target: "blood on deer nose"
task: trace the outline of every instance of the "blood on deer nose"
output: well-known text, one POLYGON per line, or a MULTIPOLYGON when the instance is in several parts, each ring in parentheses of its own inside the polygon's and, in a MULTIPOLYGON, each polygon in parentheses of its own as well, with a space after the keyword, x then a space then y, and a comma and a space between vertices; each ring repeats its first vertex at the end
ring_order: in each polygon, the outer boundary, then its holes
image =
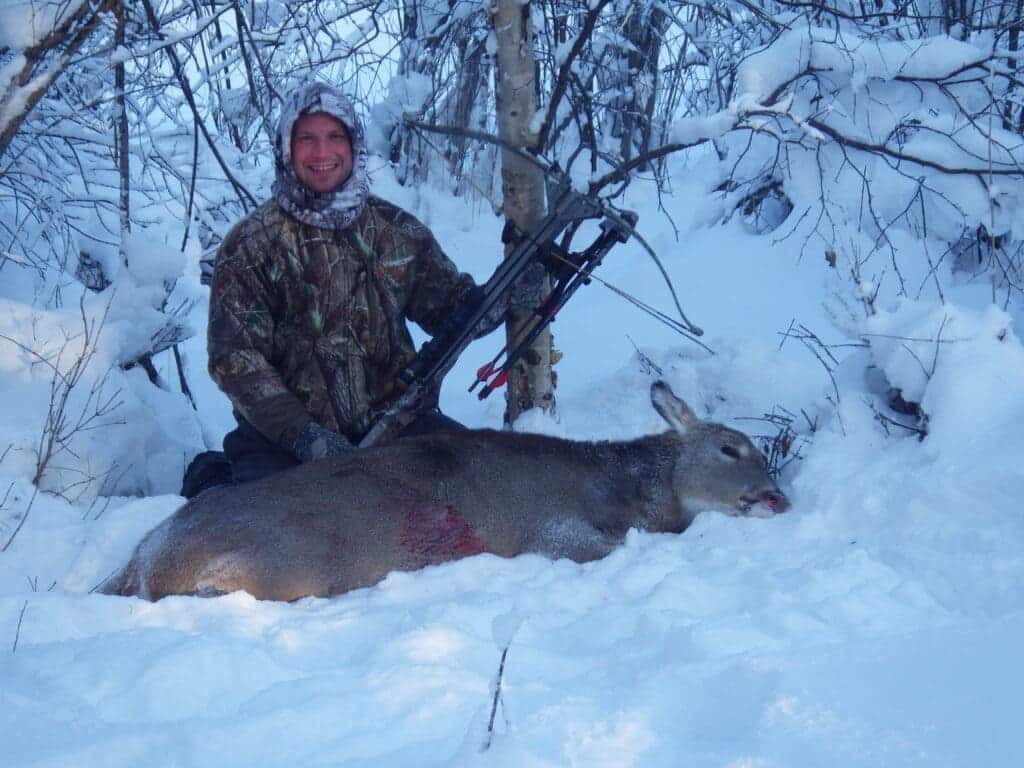
POLYGON ((789 502, 783 494, 769 491, 762 494, 761 503, 774 511, 783 511, 788 508, 789 502))

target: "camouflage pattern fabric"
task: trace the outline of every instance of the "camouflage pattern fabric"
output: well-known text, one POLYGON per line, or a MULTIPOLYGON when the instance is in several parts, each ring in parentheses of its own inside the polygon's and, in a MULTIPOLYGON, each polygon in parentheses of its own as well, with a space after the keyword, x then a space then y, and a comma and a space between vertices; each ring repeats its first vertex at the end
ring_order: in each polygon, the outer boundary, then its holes
POLYGON ((395 387, 397 374, 416 354, 405 321, 407 317, 435 336, 453 308, 473 293, 474 282, 447 258, 427 228, 400 208, 371 195, 359 218, 348 229, 325 229, 300 222, 283 211, 275 200, 265 204, 236 225, 221 245, 212 281, 208 337, 209 373, 231 400, 236 411, 271 441, 290 452, 297 436, 311 419, 357 443, 368 429, 377 410, 399 394, 395 387))

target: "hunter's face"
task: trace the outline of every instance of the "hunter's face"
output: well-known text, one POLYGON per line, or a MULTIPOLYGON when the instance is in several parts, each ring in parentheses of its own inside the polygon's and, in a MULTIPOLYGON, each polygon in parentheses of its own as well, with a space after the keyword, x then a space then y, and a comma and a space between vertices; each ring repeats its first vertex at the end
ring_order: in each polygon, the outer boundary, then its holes
POLYGON ((341 121, 325 113, 313 113, 300 116, 293 125, 291 143, 292 166, 296 175, 310 190, 319 193, 330 192, 344 183, 351 174, 353 166, 352 147, 347 129, 341 121))

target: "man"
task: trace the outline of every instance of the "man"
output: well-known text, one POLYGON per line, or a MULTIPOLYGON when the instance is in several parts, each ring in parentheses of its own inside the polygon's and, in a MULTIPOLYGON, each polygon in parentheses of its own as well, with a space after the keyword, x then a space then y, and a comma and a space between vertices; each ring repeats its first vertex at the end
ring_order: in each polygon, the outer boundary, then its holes
MULTIPOLYGON (((232 402, 239 427, 225 436, 224 447, 235 482, 249 481, 299 463, 352 450, 371 425, 373 414, 399 396, 396 375, 416 354, 405 320, 412 320, 433 336, 456 306, 475 299, 476 285, 468 275, 459 273, 427 228, 403 210, 370 194, 364 131, 349 100, 333 87, 317 83, 300 88, 283 106, 275 144, 276 177, 272 199, 237 224, 222 242, 212 280, 208 344, 210 374, 232 402)), ((462 427, 433 408, 408 427, 405 434, 462 427)))

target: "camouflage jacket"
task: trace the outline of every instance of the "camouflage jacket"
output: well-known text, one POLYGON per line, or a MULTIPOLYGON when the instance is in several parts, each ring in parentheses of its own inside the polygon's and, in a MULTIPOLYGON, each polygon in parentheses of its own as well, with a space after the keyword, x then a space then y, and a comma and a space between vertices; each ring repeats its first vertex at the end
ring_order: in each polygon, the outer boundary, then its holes
POLYGON ((312 420, 357 442, 370 426, 374 412, 399 394, 394 388, 397 372, 416 355, 405 321, 407 317, 434 336, 450 312, 474 289, 473 279, 458 272, 426 227, 397 207, 372 195, 358 220, 345 230, 323 229, 296 221, 271 200, 237 224, 221 244, 212 281, 208 334, 209 372, 240 414, 269 439, 289 451, 302 428, 312 420))

